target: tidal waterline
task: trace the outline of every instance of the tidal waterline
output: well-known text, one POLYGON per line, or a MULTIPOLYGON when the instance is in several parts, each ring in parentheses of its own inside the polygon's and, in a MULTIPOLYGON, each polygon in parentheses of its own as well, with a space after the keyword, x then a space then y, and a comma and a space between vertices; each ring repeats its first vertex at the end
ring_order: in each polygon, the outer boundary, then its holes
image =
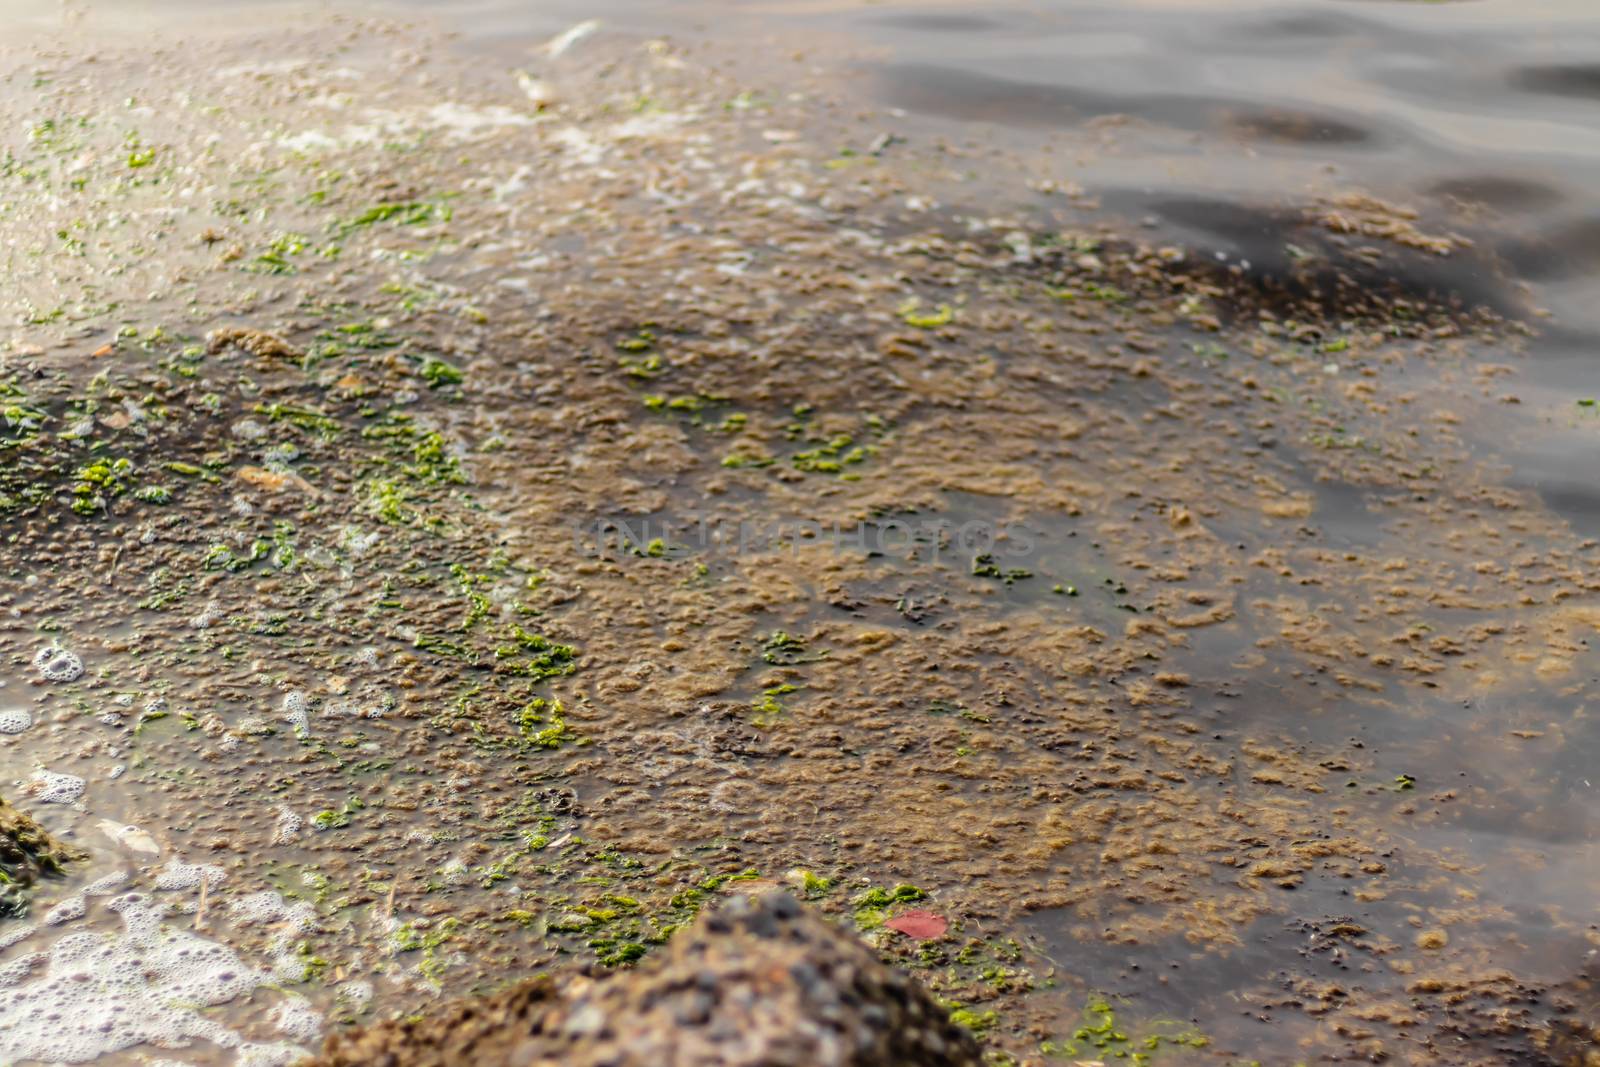
MULTIPOLYGON (((1198 1063, 1384 1055, 1414 1062, 1562 1062, 1581 1053, 1594 1012, 1592 715, 1595 541, 1580 470, 1596 428, 1569 316, 1551 325, 1498 249, 1583 208, 1583 141, 1537 182, 1439 154, 1432 195, 1392 181, 1418 163, 1403 103, 1363 120, 1189 86, 1049 85, 1008 56, 1060 38, 1087 57, 1172 44, 1173 24, 1135 9, 1116 32, 1077 9, 1026 14, 802 8, 643 28, 621 16, 547 44, 569 21, 511 31, 478 16, 297 14, 118 38, 91 8, 7 52, 7 268, 4 699, 29 719, 4 747, 11 798, 91 857, 39 893, 6 956, 8 1059, 289 1063, 324 1032, 547 971, 630 965, 721 893, 788 883, 924 980, 996 1049, 1026 1062, 1128 1053, 1198 1063), (976 522, 1037 532, 1034 551, 801 551, 781 542, 731 554, 646 538, 595 558, 572 542, 571 516, 682 516, 711 502, 736 525, 801 515, 820 528, 958 530, 976 522), (946 937, 917 943, 882 925, 912 904, 949 918, 946 937), (132 975, 119 960, 182 950, 203 963, 132 975), (23 1009, 86 1019, 81 1030, 21 1026, 23 1009)), ((1235 45, 1355 37, 1394 19, 1482 47, 1496 5, 1337 5, 1317 17, 1218 12, 1235 45)), ((1529 76, 1477 107, 1481 129, 1523 95, 1583 81, 1529 76)), ((1558 69, 1499 26, 1508 69, 1558 69)))

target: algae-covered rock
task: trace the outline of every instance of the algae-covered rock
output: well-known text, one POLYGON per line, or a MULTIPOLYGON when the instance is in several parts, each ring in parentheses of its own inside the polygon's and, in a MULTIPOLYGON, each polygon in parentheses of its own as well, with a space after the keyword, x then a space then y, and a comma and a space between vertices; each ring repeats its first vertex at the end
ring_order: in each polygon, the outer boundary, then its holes
POLYGON ((63 864, 79 856, 77 852, 55 841, 31 817, 17 809, 4 799, 0 799, 0 918, 16 917, 26 914, 31 887, 41 875, 60 873, 63 864))
POLYGON ((530 981, 488 999, 457 1003, 423 1020, 389 1022, 328 1039, 321 1056, 305 1067, 438 1067, 448 1064, 590 1067, 898 1067, 962 1067, 982 1063, 976 1041, 913 978, 885 966, 858 940, 806 911, 791 896, 774 894, 759 898, 735 898, 675 937, 663 954, 633 970, 560 988, 548 978, 530 981))

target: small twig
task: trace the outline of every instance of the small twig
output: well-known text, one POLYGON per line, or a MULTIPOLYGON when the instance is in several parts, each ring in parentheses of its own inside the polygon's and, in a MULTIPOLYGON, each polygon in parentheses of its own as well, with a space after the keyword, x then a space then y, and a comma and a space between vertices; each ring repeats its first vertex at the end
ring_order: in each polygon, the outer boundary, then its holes
POLYGON ((199 930, 204 929, 204 917, 208 899, 209 878, 202 873, 200 880, 200 894, 195 917, 194 929, 199 930))

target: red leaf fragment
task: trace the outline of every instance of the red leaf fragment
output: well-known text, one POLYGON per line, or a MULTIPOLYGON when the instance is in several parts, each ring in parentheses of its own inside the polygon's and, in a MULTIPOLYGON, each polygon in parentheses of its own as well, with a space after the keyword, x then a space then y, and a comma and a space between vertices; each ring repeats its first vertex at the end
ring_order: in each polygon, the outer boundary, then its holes
POLYGON ((943 936, 948 928, 948 922, 944 917, 925 910, 913 909, 885 921, 884 926, 916 940, 932 940, 943 936))

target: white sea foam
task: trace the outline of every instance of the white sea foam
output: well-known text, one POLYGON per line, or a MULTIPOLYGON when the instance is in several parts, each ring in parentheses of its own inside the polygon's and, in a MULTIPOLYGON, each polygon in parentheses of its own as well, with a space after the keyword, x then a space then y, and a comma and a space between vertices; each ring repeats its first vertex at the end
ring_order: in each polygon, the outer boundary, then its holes
POLYGON ((289 842, 298 837, 303 826, 303 818, 285 805, 280 805, 277 812, 277 820, 274 831, 273 843, 278 844, 289 842))
POLYGON ((55 645, 38 650, 32 663, 45 680, 53 682, 70 682, 82 676, 84 668, 80 657, 69 650, 55 645))
POLYGON ((43 803, 72 804, 82 797, 86 784, 83 778, 68 774, 39 769, 34 772, 23 791, 43 803))
POLYGON ((311 1042, 321 1035, 323 1018, 304 997, 290 996, 279 1002, 271 1016, 279 1031, 298 1041, 311 1042))
POLYGON ((45 974, 30 982, 14 986, 0 1001, 0 1062, 31 1061, 81 1063, 143 1043, 171 1049, 194 1037, 235 1049, 243 1044, 240 1036, 205 1018, 199 1009, 228 1002, 258 987, 266 978, 222 945, 161 923, 161 910, 142 894, 133 893, 114 898, 106 906, 120 916, 124 928, 118 933, 81 930, 61 936, 44 955, 45 974))
POLYGON ((203 879, 209 887, 214 887, 227 878, 227 874, 220 866, 204 864, 185 864, 173 857, 157 875, 154 882, 154 888, 159 891, 194 890, 200 887, 203 879))
POLYGON ((43 922, 49 926, 61 925, 84 917, 86 913, 86 904, 85 899, 81 894, 63 900, 48 911, 43 918, 43 922))

